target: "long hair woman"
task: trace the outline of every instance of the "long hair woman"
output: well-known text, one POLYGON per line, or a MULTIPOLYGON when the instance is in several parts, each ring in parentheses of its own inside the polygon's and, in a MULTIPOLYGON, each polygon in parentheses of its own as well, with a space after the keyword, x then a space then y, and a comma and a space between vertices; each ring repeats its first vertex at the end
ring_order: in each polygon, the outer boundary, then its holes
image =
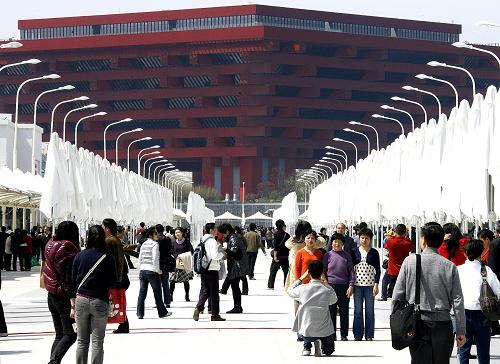
POLYGON ((113 256, 105 254, 106 250, 105 233, 101 225, 96 225, 89 228, 87 243, 85 250, 77 254, 74 260, 72 276, 76 288, 76 297, 75 312, 77 328, 77 335, 76 364, 87 364, 90 340, 92 341, 91 364, 103 364, 104 351, 103 346, 108 315, 108 302, 109 298, 108 290, 116 285, 117 279, 115 262, 113 256))
POLYGON ((55 233, 55 237, 47 242, 44 252, 45 262, 42 273, 43 281, 48 292, 47 300, 49 309, 52 316, 56 336, 52 345, 49 364, 59 364, 68 350, 76 340, 77 336, 73 329, 74 317, 74 287, 71 275, 73 261, 79 250, 79 230, 77 225, 71 221, 63 221, 58 226, 55 233))

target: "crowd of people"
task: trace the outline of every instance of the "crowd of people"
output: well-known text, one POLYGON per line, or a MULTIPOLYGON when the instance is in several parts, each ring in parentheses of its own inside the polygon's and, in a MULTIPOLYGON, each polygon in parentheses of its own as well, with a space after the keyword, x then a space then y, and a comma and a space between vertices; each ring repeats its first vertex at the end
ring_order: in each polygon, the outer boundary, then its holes
MULTIPOLYGON (((391 299, 394 305, 402 301, 415 302, 416 243, 420 244, 421 270, 420 310, 423 322, 420 333, 423 339, 409 346, 412 362, 448 363, 456 340, 459 363, 469 363, 471 346, 476 345, 479 363, 489 363, 490 337, 500 334, 498 323, 486 319, 478 302, 484 274, 494 294, 500 297, 500 222, 496 223, 495 230, 481 229, 476 236, 462 233, 456 224, 427 223, 421 228, 419 242, 412 242, 407 226, 400 224, 385 232, 383 262, 378 250, 372 246, 374 232, 363 222, 349 235, 345 224, 339 223, 330 237, 323 227, 318 235, 308 221, 299 221, 292 236, 282 220, 278 220, 273 228, 261 229, 251 223, 247 231, 227 223, 217 225, 207 222, 200 242, 191 243, 189 229, 160 225, 146 226, 142 222, 136 231, 120 226, 112 219, 105 219, 101 225, 92 226, 88 229, 83 250, 78 226, 70 221, 60 222, 53 237, 49 226, 31 233, 2 226, 0 243, 4 249, 3 266, 4 270, 15 270, 18 259, 21 269, 28 270, 32 259, 42 259, 41 284, 48 292, 47 301, 56 334, 51 350, 49 363, 60 363, 70 346, 77 342, 77 363, 87 363, 90 343, 92 363, 103 363, 105 330, 108 317, 108 292, 110 288, 129 289, 128 269, 135 268, 130 257, 138 257, 139 287, 136 316, 142 320, 145 314, 145 300, 150 285, 153 292, 158 318, 167 318, 173 313, 169 311, 177 282, 184 284, 184 301, 190 301, 190 281, 194 278, 193 255, 197 246, 203 246, 203 257, 208 262, 204 270, 200 272, 201 286, 192 318, 197 322, 206 309, 211 321, 225 321, 220 308, 220 295, 232 290, 233 306, 226 314, 243 314, 242 296, 249 294, 248 280, 256 279, 254 270, 259 250, 266 254, 270 248, 271 261, 267 289, 275 289, 277 272, 282 271, 284 289, 294 302, 295 319, 293 330, 297 332, 297 340, 303 343, 303 355, 310 355, 314 344, 316 357, 334 353, 338 325, 340 341, 349 341, 349 308, 351 296, 354 302, 353 339, 371 341, 375 338, 375 300, 379 293, 379 283, 384 269, 379 301, 391 299)), ((113 333, 129 333, 129 323, 126 317, 113 333)), ((0 335, 7 336, 7 329, 0 304, 0 335)))

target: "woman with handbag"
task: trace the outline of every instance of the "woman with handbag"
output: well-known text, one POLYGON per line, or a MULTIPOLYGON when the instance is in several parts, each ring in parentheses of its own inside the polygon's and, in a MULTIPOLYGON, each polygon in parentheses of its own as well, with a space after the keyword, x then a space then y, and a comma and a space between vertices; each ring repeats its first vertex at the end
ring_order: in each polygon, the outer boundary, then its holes
POLYGON ((176 227, 174 235, 175 235, 174 240, 172 244, 172 255, 176 258, 177 264, 175 271, 170 275, 170 289, 171 301, 173 301, 173 296, 175 288, 175 283, 183 283, 184 287, 185 295, 185 301, 188 302, 190 301, 189 295, 190 287, 189 280, 193 279, 194 275, 192 271, 193 270, 189 271, 183 268, 182 260, 179 259, 179 255, 189 252, 192 255, 194 251, 192 244, 186 236, 186 230, 181 227, 176 227))
POLYGON ((483 284, 482 270, 485 274, 487 283, 497 297, 500 296, 500 283, 498 279, 491 269, 483 264, 480 260, 484 247, 481 240, 471 240, 464 248, 465 253, 467 260, 464 264, 458 267, 464 302, 466 323, 466 332, 464 345, 458 349, 457 356, 459 360, 460 364, 465 364, 469 363, 469 356, 471 347, 474 342, 477 347, 477 358, 479 364, 489 364, 490 358, 491 322, 485 316, 481 310, 480 299, 481 288, 483 284))
POLYGON ((105 233, 102 226, 96 225, 89 228, 87 243, 85 250, 77 254, 73 263, 73 283, 77 286, 75 302, 72 306, 72 315, 76 318, 77 330, 76 364, 87 364, 90 340, 92 341, 91 364, 99 364, 103 363, 104 352, 103 345, 109 312, 109 289, 115 286, 117 282, 116 268, 114 258, 105 254, 106 250, 105 233))
POLYGON ((78 227, 74 222, 68 221, 63 221, 58 226, 55 233, 55 237, 47 242, 44 252, 45 262, 42 273, 43 282, 48 294, 47 300, 49 309, 52 316, 54 327, 56 334, 51 350, 51 354, 49 364, 59 364, 68 350, 76 340, 77 336, 73 329, 73 318, 71 314, 74 300, 74 288, 71 274, 73 261, 79 250, 79 232, 78 227))

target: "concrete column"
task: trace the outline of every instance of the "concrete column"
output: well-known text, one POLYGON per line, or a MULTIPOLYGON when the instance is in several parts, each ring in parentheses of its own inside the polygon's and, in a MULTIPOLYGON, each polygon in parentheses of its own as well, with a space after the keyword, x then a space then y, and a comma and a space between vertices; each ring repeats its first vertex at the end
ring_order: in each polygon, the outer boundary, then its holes
POLYGON ((17 209, 18 208, 14 207, 12 209, 12 228, 15 230, 17 227, 17 209))
POLYGON ((33 207, 31 210, 30 208, 30 229, 36 225, 36 211, 33 207))
POLYGON ((5 206, 0 207, 2 208, 2 226, 6 226, 6 219, 7 207, 5 206))
POLYGON ((22 229, 26 229, 26 208, 23 208, 22 211, 22 229))

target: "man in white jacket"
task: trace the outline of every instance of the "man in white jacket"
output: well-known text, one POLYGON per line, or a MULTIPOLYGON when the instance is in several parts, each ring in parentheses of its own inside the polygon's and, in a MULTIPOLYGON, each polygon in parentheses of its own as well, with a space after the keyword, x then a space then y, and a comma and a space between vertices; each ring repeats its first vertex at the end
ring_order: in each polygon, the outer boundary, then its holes
POLYGON ((221 245, 214 238, 217 232, 215 225, 215 223, 207 223, 204 230, 205 234, 202 238, 200 243, 204 243, 207 258, 210 263, 207 273, 200 274, 201 284, 199 299, 193 314, 193 319, 198 322, 199 316, 204 309, 205 302, 210 298, 211 314, 211 321, 225 321, 225 319, 220 316, 219 281, 218 273, 220 269, 220 263, 223 258, 224 260, 224 251, 221 245))
POLYGON ((329 306, 337 302, 337 297, 334 290, 328 283, 321 280, 321 276, 323 272, 323 264, 321 260, 315 260, 309 263, 307 272, 295 282, 290 287, 287 292, 289 296, 300 303, 299 309, 297 311, 294 323, 293 330, 303 337, 304 341, 304 347, 302 355, 307 356, 311 355, 312 342, 314 342, 315 348, 315 356, 330 355, 335 351, 334 334, 335 333, 329 310, 329 306), (307 284, 302 285, 302 280, 311 275, 311 281, 307 284))

